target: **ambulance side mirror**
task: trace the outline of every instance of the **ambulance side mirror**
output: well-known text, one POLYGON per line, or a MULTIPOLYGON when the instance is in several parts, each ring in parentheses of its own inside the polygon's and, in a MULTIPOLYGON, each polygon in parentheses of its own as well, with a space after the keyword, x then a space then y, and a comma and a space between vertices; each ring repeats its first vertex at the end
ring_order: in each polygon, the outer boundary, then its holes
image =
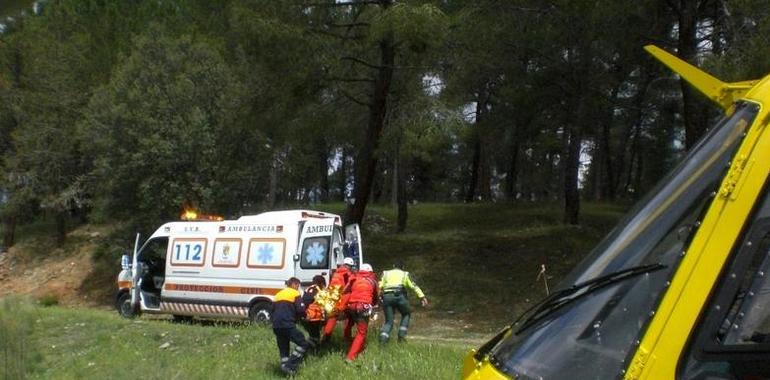
POLYGON ((295 254, 293 257, 293 259, 295 262, 299 262, 300 258, 299 254, 295 254))

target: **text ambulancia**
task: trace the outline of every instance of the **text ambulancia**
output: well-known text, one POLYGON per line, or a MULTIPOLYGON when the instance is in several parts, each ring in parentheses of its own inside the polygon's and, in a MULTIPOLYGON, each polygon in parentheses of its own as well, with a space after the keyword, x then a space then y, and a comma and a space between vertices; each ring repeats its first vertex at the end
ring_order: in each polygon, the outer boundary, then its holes
POLYGON ((118 277, 117 310, 125 317, 133 317, 140 313, 171 314, 177 319, 186 319, 194 316, 247 318, 259 322, 269 321, 274 295, 284 287, 284 281, 290 277, 297 277, 305 284, 309 284, 314 276, 321 275, 328 280, 331 273, 345 257, 352 257, 357 264, 363 259, 359 225, 349 225, 343 230, 339 215, 307 210, 290 210, 244 216, 236 220, 170 222, 159 227, 140 248, 137 234, 133 256, 123 255, 122 269, 118 277))

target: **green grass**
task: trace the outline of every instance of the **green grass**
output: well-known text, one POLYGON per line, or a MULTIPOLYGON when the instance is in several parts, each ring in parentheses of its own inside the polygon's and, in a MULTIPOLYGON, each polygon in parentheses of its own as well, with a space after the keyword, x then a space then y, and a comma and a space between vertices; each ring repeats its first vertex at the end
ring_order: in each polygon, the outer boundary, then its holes
MULTIPOLYGON (((376 206, 368 208, 364 226, 364 250, 366 261, 372 263, 376 271, 388 269, 399 259, 403 260, 432 303, 428 309, 418 311, 412 331, 425 336, 439 336, 475 341, 487 336, 546 295, 544 283, 536 280, 542 263, 546 266, 551 289, 588 253, 622 216, 625 207, 608 204, 582 204, 581 226, 562 225, 562 208, 556 203, 526 203, 430 204, 410 206, 407 233, 394 234, 395 212, 390 206, 376 206)), ((332 205, 326 210, 339 213, 343 211, 342 205, 332 205)))
MULTIPOLYGON (((429 308, 414 307, 409 344, 381 347, 371 344, 355 369, 347 367, 342 362, 344 348, 339 345, 307 361, 298 378, 317 379, 377 378, 382 379, 423 378, 428 374, 436 378, 456 378, 459 374, 462 357, 469 348, 477 347, 493 333, 545 295, 544 282, 536 280, 541 264, 546 264, 551 288, 595 246, 623 214, 624 206, 583 203, 580 227, 561 224, 561 206, 554 204, 528 203, 503 203, 499 204, 421 204, 410 206, 407 233, 394 233, 395 211, 389 206, 373 206, 368 208, 364 226, 364 254, 377 272, 390 268, 396 260, 403 260, 431 301, 429 308)), ((27 317, 0 317, 0 349, 5 348, 4 356, 17 364, 12 373, 30 372, 32 378, 153 378, 176 379, 231 378, 278 378, 277 365, 278 355, 271 329, 238 324, 205 324, 181 325, 146 317, 133 321, 120 320, 115 313, 93 309, 40 308, 26 305, 13 308, 27 317), (20 336, 28 336, 24 344, 13 346, 20 336), (159 348, 169 342, 169 348, 159 348)), ((78 291, 111 305, 115 276, 119 268, 116 258, 93 254, 96 269, 78 291)), ((19 245, 41 249, 52 244, 49 231, 39 224, 23 228, 19 245)), ((57 258, 84 249, 83 236, 75 236, 54 252, 57 258)), ((314 207, 342 214, 345 208, 341 203, 314 207)), ((120 247, 112 245, 103 249, 118 252, 120 247)), ((30 260, 40 257, 40 253, 30 252, 30 260)), ((108 231, 111 226, 94 226, 108 231)), ((7 315, 8 308, 0 308, 7 315)))
MULTIPOLYGON (((29 326, 15 329, 14 341, 25 341, 24 355, 35 360, 25 360, 25 368, 6 372, 2 378, 22 378, 19 371, 25 371, 29 378, 60 379, 86 378, 91 379, 239 379, 277 379, 282 377, 278 369, 278 354, 272 330, 265 326, 256 326, 237 323, 199 321, 192 324, 175 324, 170 321, 145 317, 133 320, 122 319, 113 312, 91 309, 41 308, 13 300, 15 307, 3 307, 2 326, 20 324, 29 326), (17 311, 22 304, 24 312, 17 311)), ((424 378, 428 374, 436 378, 455 378, 459 376, 461 360, 466 348, 453 345, 418 342, 402 344, 392 343, 381 347, 375 343, 370 344, 354 366, 345 365, 343 361, 345 346, 333 343, 330 348, 309 357, 302 366, 297 379, 357 379, 368 378, 389 379, 424 378)), ((376 339, 376 334, 372 331, 369 336, 376 339)), ((17 352, 12 360, 21 357, 17 352)), ((10 301, 1 301, 5 306, 10 301)))
POLYGON ((41 359, 37 347, 28 340, 33 331, 34 321, 38 316, 37 309, 32 306, 30 302, 26 302, 16 298, 0 300, 0 379, 23 379, 26 374, 36 369, 41 359))

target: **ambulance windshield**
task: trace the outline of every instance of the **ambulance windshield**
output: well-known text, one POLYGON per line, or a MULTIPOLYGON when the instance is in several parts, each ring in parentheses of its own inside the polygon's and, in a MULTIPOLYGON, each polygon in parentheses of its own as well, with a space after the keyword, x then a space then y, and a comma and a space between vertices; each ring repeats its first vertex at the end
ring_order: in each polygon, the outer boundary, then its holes
POLYGON ((500 370, 518 379, 613 378, 620 375, 640 333, 646 325, 680 259, 692 232, 696 229, 745 133, 758 111, 758 106, 748 103, 740 103, 733 114, 720 122, 691 150, 677 167, 659 183, 562 283, 557 290, 565 289, 632 268, 648 266, 658 268, 640 273, 595 289, 560 307, 554 307, 529 320, 526 326, 513 326, 513 332, 490 349, 490 361, 500 370))

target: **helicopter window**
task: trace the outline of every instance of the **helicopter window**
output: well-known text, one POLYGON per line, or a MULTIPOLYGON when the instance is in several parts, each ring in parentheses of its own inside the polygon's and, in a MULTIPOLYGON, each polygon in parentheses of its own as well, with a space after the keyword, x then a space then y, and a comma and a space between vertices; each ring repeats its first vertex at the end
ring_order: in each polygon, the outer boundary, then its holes
POLYGON ((707 210, 734 153, 742 142, 744 134, 760 109, 752 103, 738 103, 734 113, 725 118, 706 134, 681 162, 595 249, 557 288, 562 290, 625 270, 650 265, 659 265, 661 269, 647 272, 596 288, 548 310, 523 327, 519 327, 491 346, 485 348, 490 363, 500 371, 520 380, 539 379, 569 379, 616 378, 626 368, 637 347, 634 343, 639 340, 656 309, 669 281, 689 244, 696 226, 707 210))
POLYGON ((721 275, 722 279, 715 294, 688 358, 681 369, 683 373, 682 378, 698 378, 739 379, 770 378, 770 191, 766 191, 761 206, 756 213, 740 246, 733 252, 729 266, 721 275))
POLYGON ((759 249, 752 259, 740 285, 727 317, 723 322, 723 326, 717 334, 725 345, 745 344, 770 343, 770 285, 767 273, 770 268, 770 236, 765 236, 759 249))

